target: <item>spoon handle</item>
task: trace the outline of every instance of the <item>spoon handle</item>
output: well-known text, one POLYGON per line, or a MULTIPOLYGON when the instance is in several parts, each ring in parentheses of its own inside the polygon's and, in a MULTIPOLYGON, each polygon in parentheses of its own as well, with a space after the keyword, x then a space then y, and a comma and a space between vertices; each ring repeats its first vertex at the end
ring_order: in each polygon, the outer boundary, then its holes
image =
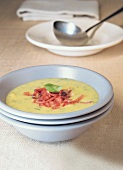
POLYGON ((96 24, 86 30, 85 32, 88 32, 89 31, 96 26, 97 26, 107 20, 120 13, 121 12, 123 12, 123 7, 122 7, 116 11, 102 20, 96 24))

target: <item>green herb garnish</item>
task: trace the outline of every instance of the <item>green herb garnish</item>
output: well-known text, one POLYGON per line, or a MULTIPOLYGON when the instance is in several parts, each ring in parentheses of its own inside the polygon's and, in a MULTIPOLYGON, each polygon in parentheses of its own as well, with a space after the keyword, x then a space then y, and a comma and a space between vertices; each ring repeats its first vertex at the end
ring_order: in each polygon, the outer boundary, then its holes
POLYGON ((56 85, 49 83, 44 85, 46 89, 50 92, 58 92, 63 88, 60 86, 56 85))

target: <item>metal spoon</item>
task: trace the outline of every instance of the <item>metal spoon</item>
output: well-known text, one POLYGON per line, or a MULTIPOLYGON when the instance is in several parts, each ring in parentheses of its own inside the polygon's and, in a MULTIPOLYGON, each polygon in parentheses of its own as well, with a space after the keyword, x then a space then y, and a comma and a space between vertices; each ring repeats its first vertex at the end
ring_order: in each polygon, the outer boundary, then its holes
POLYGON ((56 21, 53 23, 53 27, 54 33, 56 37, 63 45, 72 46, 80 46, 86 44, 90 38, 87 33, 92 29, 97 26, 98 26, 104 22, 105 21, 120 13, 121 12, 123 12, 123 7, 119 9, 108 16, 96 24, 92 26, 85 31, 84 32, 77 26, 73 23, 66 22, 62 21, 56 21))

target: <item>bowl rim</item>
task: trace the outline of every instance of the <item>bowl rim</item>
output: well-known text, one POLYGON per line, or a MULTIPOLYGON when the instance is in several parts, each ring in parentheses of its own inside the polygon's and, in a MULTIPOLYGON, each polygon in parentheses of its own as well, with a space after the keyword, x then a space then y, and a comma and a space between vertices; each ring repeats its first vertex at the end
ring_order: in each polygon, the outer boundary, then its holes
POLYGON ((37 114, 29 112, 25 112, 18 110, 15 109, 11 107, 6 105, 5 103, 0 100, 0 108, 6 111, 19 116, 37 119, 61 119, 73 117, 82 115, 87 114, 93 111, 97 110, 102 107, 106 104, 107 104, 110 99, 112 98, 113 94, 113 87, 109 80, 101 74, 97 72, 90 69, 85 68, 77 66, 65 65, 55 64, 51 64, 49 65, 44 65, 32 66, 19 69, 11 72, 1 77, 0 78, 0 82, 13 74, 17 74, 19 72, 23 71, 34 68, 32 69, 43 67, 41 68, 52 67, 50 68, 55 67, 55 68, 59 67, 73 69, 80 69, 86 71, 90 73, 90 72, 97 76, 98 76, 106 82, 110 89, 110 93, 107 96, 106 101, 103 101, 103 103, 98 102, 98 103, 88 108, 81 110, 76 111, 63 114, 52 114, 52 117, 51 114, 37 114), (26 114, 23 114, 24 113, 26 114))
POLYGON ((51 125, 49 126, 56 125, 64 125, 69 123, 69 124, 73 123, 77 123, 78 122, 87 120, 95 117, 103 113, 104 112, 114 104, 114 95, 109 102, 104 106, 100 109, 99 109, 96 111, 92 112, 89 114, 84 115, 75 117, 74 118, 60 119, 51 120, 41 119, 33 119, 22 117, 16 115, 12 115, 12 114, 7 112, 4 110, 0 109, 0 113, 8 117, 9 118, 13 119, 27 123, 41 125, 51 125))

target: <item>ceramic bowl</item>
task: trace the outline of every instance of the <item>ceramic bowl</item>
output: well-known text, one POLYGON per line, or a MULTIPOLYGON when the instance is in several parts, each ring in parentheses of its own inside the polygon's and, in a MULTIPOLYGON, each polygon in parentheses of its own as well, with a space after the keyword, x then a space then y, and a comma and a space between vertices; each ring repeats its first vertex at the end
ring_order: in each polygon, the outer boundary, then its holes
POLYGON ((12 125, 22 134, 30 138, 38 141, 47 142, 56 142, 68 140, 72 139, 78 136, 89 129, 92 125, 94 123, 101 119, 105 116, 111 111, 112 107, 112 105, 110 108, 101 114, 95 117, 94 118, 79 122, 65 125, 56 125, 52 126, 44 125, 38 125, 26 123, 16 120, 10 118, 0 113, 0 118, 8 123, 12 125))
POLYGON ((90 113, 99 109, 108 103, 111 99, 113 95, 113 88, 109 80, 100 74, 91 70, 85 68, 73 66, 61 65, 43 65, 41 66, 36 66, 25 68, 15 71, 12 72, 0 78, 0 109, 5 110, 5 111, 15 115, 28 118, 39 119, 63 119, 75 117, 84 115, 90 113), (63 114, 37 114, 33 113, 25 112, 11 108, 11 107, 7 106, 5 102, 7 94, 13 89, 18 86, 28 82, 40 79, 44 79, 42 78, 66 78, 73 79, 75 80, 84 82, 90 85, 98 92, 99 96, 99 101, 94 105, 88 108, 82 110, 71 112, 70 112, 63 114))

